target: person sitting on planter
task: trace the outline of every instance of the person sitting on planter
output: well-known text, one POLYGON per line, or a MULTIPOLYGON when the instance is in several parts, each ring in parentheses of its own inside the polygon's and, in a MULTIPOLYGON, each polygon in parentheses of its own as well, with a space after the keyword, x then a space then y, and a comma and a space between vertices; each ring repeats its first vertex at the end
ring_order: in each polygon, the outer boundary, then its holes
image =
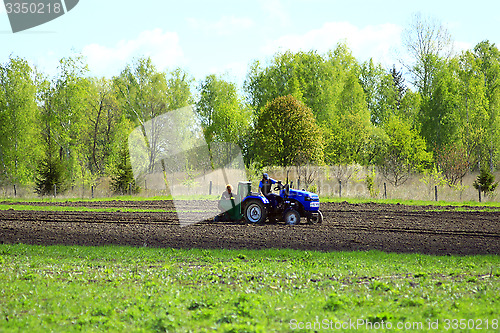
POLYGON ((226 190, 222 193, 221 198, 221 200, 234 199, 234 196, 232 192, 232 186, 233 185, 229 184, 227 185, 226 186, 226 190))
POLYGON ((226 188, 226 189, 222 194, 218 204, 218 207, 221 212, 216 219, 216 220, 221 221, 231 221, 231 209, 235 209, 234 195, 232 191, 232 185, 227 183, 226 188))

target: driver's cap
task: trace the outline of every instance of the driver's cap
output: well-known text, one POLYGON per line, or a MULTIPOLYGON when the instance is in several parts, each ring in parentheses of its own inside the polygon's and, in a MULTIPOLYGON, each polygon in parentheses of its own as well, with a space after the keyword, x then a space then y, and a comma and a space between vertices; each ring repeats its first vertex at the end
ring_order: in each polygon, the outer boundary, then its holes
POLYGON ((267 180, 269 177, 267 173, 263 173, 263 178, 267 180))

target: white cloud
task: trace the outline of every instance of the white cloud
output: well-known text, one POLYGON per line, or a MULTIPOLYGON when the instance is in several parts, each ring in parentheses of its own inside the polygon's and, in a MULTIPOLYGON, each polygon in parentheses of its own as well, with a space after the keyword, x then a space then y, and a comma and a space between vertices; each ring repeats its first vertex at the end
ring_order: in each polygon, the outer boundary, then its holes
POLYGON ((453 49, 453 50, 455 54, 459 54, 464 51, 469 50, 471 50, 475 47, 471 44, 472 43, 456 41, 458 42, 454 42, 453 49))
POLYGON ((290 17, 285 7, 280 0, 260 0, 261 6, 264 12, 268 17, 270 21, 276 22, 283 26, 287 26, 290 25, 291 21, 290 17))
POLYGON ((291 50, 295 52, 301 50, 303 51, 316 50, 321 53, 334 49, 339 42, 345 41, 352 51, 354 56, 360 61, 365 61, 372 58, 376 61, 380 62, 385 66, 390 66, 397 61, 394 52, 401 42, 401 37, 402 27, 394 24, 390 24, 372 25, 361 28, 347 22, 331 22, 323 24, 322 28, 311 30, 303 34, 286 35, 267 43, 263 48, 263 52, 269 55, 281 51, 291 50))
POLYGON ((173 32, 164 32, 160 29, 141 32, 136 39, 119 41, 116 45, 111 47, 97 44, 91 44, 84 47, 82 53, 86 58, 90 69, 94 75, 101 76, 117 75, 128 64, 136 57, 149 56, 158 69, 162 70, 168 67, 177 66, 181 65, 183 61, 183 53, 179 43, 179 39, 177 33, 173 32))
POLYGON ((225 76, 226 79, 232 82, 235 82, 238 86, 242 86, 248 69, 248 63, 243 61, 238 61, 229 63, 219 66, 214 66, 210 67, 207 74, 213 74, 225 76))
POLYGON ((222 16, 219 20, 215 22, 211 22, 206 20, 201 19, 189 18, 187 19, 188 23, 193 29, 198 30, 202 30, 203 32, 211 34, 214 33, 218 35, 225 36, 233 35, 253 27, 255 22, 252 19, 244 17, 228 16, 222 16))

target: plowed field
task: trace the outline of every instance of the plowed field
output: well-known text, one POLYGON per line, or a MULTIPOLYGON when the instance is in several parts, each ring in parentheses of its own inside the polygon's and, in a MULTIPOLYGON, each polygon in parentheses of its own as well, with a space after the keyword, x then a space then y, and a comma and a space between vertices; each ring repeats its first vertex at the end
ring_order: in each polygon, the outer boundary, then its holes
POLYGON ((304 250, 336 251, 377 250, 388 252, 409 252, 444 255, 500 254, 500 209, 466 208, 372 204, 322 203, 321 210, 324 215, 324 223, 313 225, 302 224, 291 227, 282 223, 257 225, 244 223, 212 222, 209 218, 217 214, 216 201, 175 201, 167 201, 123 201, 36 203, 15 203, 24 205, 41 206, 53 205, 75 207, 133 209, 149 210, 158 209, 165 212, 79 212, 74 211, 62 212, 12 209, 0 211, 0 243, 19 243, 49 245, 57 244, 74 245, 121 245, 184 248, 215 248, 238 249, 290 248, 304 250), (181 227, 180 219, 185 222, 201 222, 181 227))

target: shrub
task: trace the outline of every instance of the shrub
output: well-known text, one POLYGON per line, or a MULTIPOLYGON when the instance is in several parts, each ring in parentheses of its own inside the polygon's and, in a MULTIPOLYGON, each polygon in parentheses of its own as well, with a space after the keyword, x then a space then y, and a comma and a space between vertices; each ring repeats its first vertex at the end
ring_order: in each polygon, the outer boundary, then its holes
POLYGON ((131 184, 132 193, 136 193, 139 191, 139 187, 136 184, 133 173, 129 155, 128 147, 124 144, 119 151, 117 164, 115 168, 111 177, 111 188, 114 193, 121 194, 127 193, 129 190, 129 184, 131 184))
POLYGON ((40 195, 47 195, 54 194, 54 187, 55 185, 58 193, 64 192, 67 189, 66 184, 67 182, 63 163, 55 152, 51 154, 50 151, 40 162, 36 171, 35 182, 35 192, 40 195))
POLYGON ((486 168, 482 168, 476 180, 473 184, 474 188, 478 190, 481 190, 483 193, 491 195, 494 191, 498 185, 498 182, 495 182, 495 178, 493 174, 486 168))
POLYGON ((455 144, 452 144, 435 149, 436 159, 437 164, 439 168, 443 175, 448 181, 449 186, 452 187, 462 182, 462 180, 469 170, 469 164, 466 151, 463 147, 455 144))
POLYGON ((318 189, 317 185, 310 185, 307 190, 310 192, 315 193, 319 192, 318 191, 318 189))
POLYGON ((326 310, 334 312, 344 307, 344 304, 342 300, 338 295, 334 294, 333 294, 331 295, 330 295, 328 300, 323 308, 326 310))
POLYGON ((376 189, 375 182, 376 174, 375 169, 372 168, 371 172, 367 173, 365 181, 366 185, 371 197, 374 198, 378 196, 380 192, 377 188, 376 189))

